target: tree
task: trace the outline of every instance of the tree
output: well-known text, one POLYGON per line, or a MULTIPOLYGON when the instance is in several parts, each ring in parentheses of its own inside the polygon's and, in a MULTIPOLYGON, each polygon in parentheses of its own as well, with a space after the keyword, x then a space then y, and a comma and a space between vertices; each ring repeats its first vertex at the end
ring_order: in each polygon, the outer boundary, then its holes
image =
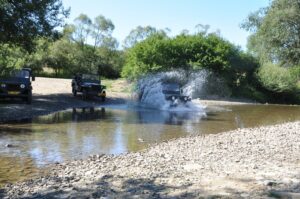
POLYGON ((260 57, 262 62, 271 62, 286 66, 292 66, 300 64, 300 0, 273 0, 271 4, 268 8, 261 9, 258 11, 249 15, 247 20, 241 26, 247 30, 254 32, 249 39, 249 46, 250 50, 260 57))
POLYGON ((69 9, 64 9, 61 0, 33 0, 29 1, 25 0, 0 0, 0 43, 9 43, 21 45, 28 50, 32 50, 34 38, 39 36, 43 36, 52 37, 56 35, 55 27, 62 25, 65 17, 67 17, 69 13, 69 9))
POLYGON ((49 60, 48 57, 50 56, 49 47, 54 41, 48 38, 39 38, 34 40, 34 44, 35 48, 34 47, 34 52, 28 53, 28 55, 26 57, 26 66, 29 67, 34 70, 35 73, 38 73, 42 71, 43 69, 43 67, 47 66, 49 60))
POLYGON ((86 14, 81 14, 74 20, 74 24, 69 24, 65 26, 59 39, 51 43, 47 52, 47 59, 44 60, 48 67, 52 68, 55 72, 55 76, 70 76, 76 73, 99 73, 104 76, 109 77, 119 77, 124 58, 121 52, 117 51, 118 43, 116 39, 111 36, 114 29, 114 26, 111 20, 101 15, 97 17, 92 21, 86 14))
POLYGON ((20 68, 25 65, 26 58, 25 58, 27 53, 21 48, 17 46, 10 44, 0 44, 0 76, 3 75, 11 70, 15 69, 16 68, 20 68))
POLYGON ((259 87, 270 96, 270 100, 279 99, 286 102, 294 102, 300 99, 297 95, 297 82, 299 82, 299 74, 298 69, 300 65, 300 0, 273 0, 268 7, 262 8, 255 12, 250 14, 247 19, 242 25, 242 28, 252 32, 248 40, 248 48, 252 54, 259 58, 261 65, 257 72, 256 77, 259 82, 259 87))
MULTIPOLYGON (((86 15, 84 14, 80 14, 75 20, 75 24, 73 28, 73 30, 74 40, 83 48, 85 44, 87 44, 88 39, 92 30, 91 31, 92 22, 90 18, 86 15)), ((71 26, 68 26, 71 28, 68 30, 72 30, 71 26)))
POLYGON ((271 63, 266 63, 259 69, 258 73, 258 77, 263 86, 267 89, 273 92, 278 93, 290 93, 294 92, 296 88, 296 84, 298 80, 296 75, 293 74, 290 68, 286 68, 280 67, 271 63))
POLYGON ((122 71, 122 75, 129 78, 137 78, 142 75, 149 73, 178 69, 195 70, 207 69, 227 79, 230 86, 232 87, 237 86, 253 74, 258 65, 252 57, 244 53, 238 48, 229 42, 223 39, 219 36, 213 33, 207 35, 203 34, 190 35, 180 34, 173 39, 161 34, 153 34, 145 40, 137 44, 128 50, 127 55, 126 63, 122 71))
POLYGON ((210 27, 209 25, 198 24, 195 26, 197 33, 198 34, 202 34, 206 35, 207 34, 210 27))
POLYGON ((143 26, 138 26, 130 32, 128 36, 126 37, 124 41, 124 45, 122 45, 126 48, 129 48, 133 46, 139 42, 143 41, 144 40, 150 36, 157 33, 167 35, 167 31, 169 31, 169 29, 163 30, 158 30, 154 27, 150 26, 142 27, 143 26))
POLYGON ((75 57, 74 54, 74 50, 76 49, 76 45, 72 44, 68 40, 64 39, 61 39, 51 43, 49 47, 49 54, 46 60, 47 65, 55 71, 55 75, 57 76, 62 72, 68 75, 72 74, 74 70, 74 65, 73 65, 75 57), (67 71, 69 72, 67 74, 66 70, 67 71))
MULTIPOLYGON (((92 32, 92 36, 94 39, 94 47, 104 45, 105 41, 112 40, 112 39, 111 35, 115 27, 114 26, 114 25, 110 19, 106 19, 104 16, 100 15, 94 19, 93 29, 92 32), (111 39, 106 39, 109 38, 111 39)), ((117 41, 113 41, 114 44, 117 41)), ((110 43, 108 42, 106 42, 106 43, 110 43)))

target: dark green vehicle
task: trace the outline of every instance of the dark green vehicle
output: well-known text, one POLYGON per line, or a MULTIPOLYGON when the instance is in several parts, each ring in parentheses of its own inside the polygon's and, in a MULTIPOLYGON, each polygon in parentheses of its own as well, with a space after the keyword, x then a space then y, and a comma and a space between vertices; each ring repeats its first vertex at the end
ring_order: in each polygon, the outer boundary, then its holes
POLYGON ((191 97, 183 95, 183 92, 179 84, 175 83, 163 83, 162 86, 162 91, 164 95, 166 100, 170 102, 171 102, 171 107, 175 107, 179 104, 185 104, 190 101, 191 101, 191 97))
POLYGON ((29 68, 24 68, 20 70, 15 70, 8 74, 0 77, 0 98, 20 98, 24 100, 29 104, 31 104, 32 100, 32 89, 31 80, 35 82, 35 78, 32 74, 32 70, 29 68))
POLYGON ((100 79, 98 75, 90 74, 79 74, 75 75, 72 81, 72 92, 75 97, 78 93, 82 93, 82 97, 84 101, 85 100, 89 97, 97 96, 102 98, 100 99, 103 101, 105 101, 106 97, 106 90, 105 92, 106 87, 103 85, 101 85, 101 83, 100 79))

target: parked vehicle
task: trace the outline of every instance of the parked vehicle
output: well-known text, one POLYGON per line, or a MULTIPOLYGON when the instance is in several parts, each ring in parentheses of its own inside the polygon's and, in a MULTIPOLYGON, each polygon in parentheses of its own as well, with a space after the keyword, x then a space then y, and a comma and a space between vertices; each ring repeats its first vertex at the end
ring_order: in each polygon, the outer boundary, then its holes
POLYGON ((176 105, 181 104, 179 103, 185 104, 189 101, 191 101, 191 97, 183 95, 182 90, 180 87, 180 85, 176 83, 163 83, 162 86, 162 91, 165 96, 165 98, 166 100, 171 102, 171 107, 178 106, 176 105))
POLYGON ((82 97, 85 101, 88 97, 98 96, 99 98, 100 96, 102 101, 105 101, 106 97, 106 90, 105 92, 106 87, 103 85, 101 85, 101 82, 99 76, 91 74, 79 74, 75 75, 72 81, 72 92, 75 97, 78 93, 82 93, 82 97))
POLYGON ((35 82, 35 77, 33 76, 32 71, 30 68, 24 68, 20 70, 15 70, 8 74, 1 77, 0 78, 0 98, 21 98, 27 102, 29 104, 33 103, 32 102, 32 89, 31 80, 35 82))

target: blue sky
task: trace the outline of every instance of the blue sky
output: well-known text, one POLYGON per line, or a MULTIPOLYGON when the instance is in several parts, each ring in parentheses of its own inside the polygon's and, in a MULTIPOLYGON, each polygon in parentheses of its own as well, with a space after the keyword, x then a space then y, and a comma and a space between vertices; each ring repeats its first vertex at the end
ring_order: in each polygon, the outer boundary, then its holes
POLYGON ((161 29, 167 28, 171 29, 171 35, 175 35, 186 29, 191 32, 195 31, 195 26, 198 24, 210 25, 210 30, 213 31, 220 30, 223 37, 237 45, 239 45, 245 49, 249 33, 243 30, 238 26, 245 20, 249 13, 257 10, 262 7, 269 5, 269 0, 63 0, 64 7, 71 7, 71 13, 67 22, 72 23, 77 16, 82 13, 86 14, 92 19, 99 15, 103 15, 107 18, 111 19, 115 26, 113 36, 116 37, 121 44, 124 39, 132 29, 140 25, 145 26, 149 25, 161 29))

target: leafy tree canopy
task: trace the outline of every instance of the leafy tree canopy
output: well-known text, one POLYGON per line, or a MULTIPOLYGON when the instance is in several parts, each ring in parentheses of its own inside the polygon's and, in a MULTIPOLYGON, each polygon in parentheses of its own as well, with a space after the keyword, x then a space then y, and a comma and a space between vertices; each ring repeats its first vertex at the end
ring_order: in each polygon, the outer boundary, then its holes
POLYGON ((126 59, 126 63, 122 71, 122 75, 129 78, 136 78, 142 75, 149 73, 178 69, 197 70, 204 69, 208 69, 226 78, 231 85, 233 87, 240 83, 245 79, 250 77, 254 72, 258 66, 255 60, 250 56, 244 53, 238 48, 229 42, 223 39, 215 33, 207 34, 201 33, 193 35, 182 34, 177 36, 174 38, 167 37, 166 35, 157 33, 152 35, 145 40, 137 44, 128 50, 126 59))
POLYGON ((266 8, 261 9, 258 11, 249 15, 247 20, 241 26, 247 30, 254 32, 249 39, 249 43, 248 45, 250 50, 259 57, 260 57, 262 62, 269 62, 278 63, 281 65, 287 66, 300 65, 300 0, 273 0, 270 6, 266 8))
POLYGON ((118 44, 117 40, 116 39, 112 37, 112 33, 115 27, 112 21, 109 19, 101 15, 97 16, 93 21, 85 14, 80 14, 75 20, 75 24, 71 24, 66 26, 64 30, 64 34, 65 36, 79 44, 82 48, 86 45, 89 45, 89 43, 93 43, 94 48, 99 47, 104 47, 104 46, 108 48, 113 49, 117 48, 118 44))
POLYGON ((161 30, 156 29, 155 27, 149 26, 141 27, 143 26, 138 26, 130 32, 128 36, 125 38, 123 47, 125 48, 129 48, 142 41, 154 34, 161 34, 166 36, 168 31, 170 31, 169 29, 161 30))
POLYGON ((101 15, 92 20, 85 14, 81 14, 75 19, 74 24, 69 24, 64 27, 59 39, 54 40, 49 38, 39 38, 34 42, 35 46, 35 52, 30 53, 27 57, 27 66, 34 68, 36 72, 40 72, 46 74, 50 72, 42 72, 45 68, 57 77, 70 77, 76 73, 100 73, 100 75, 111 78, 119 77, 121 68, 123 65, 123 53, 117 50, 117 40, 111 36, 114 29, 114 26, 111 20, 106 18, 101 15))
POLYGON ((22 46, 28 50, 32 50, 34 38, 38 36, 55 36, 56 32, 54 29, 59 26, 63 24, 64 18, 68 16, 69 12, 69 9, 64 9, 61 0, 0 0, 0 43, 10 43, 17 44, 22 46))

